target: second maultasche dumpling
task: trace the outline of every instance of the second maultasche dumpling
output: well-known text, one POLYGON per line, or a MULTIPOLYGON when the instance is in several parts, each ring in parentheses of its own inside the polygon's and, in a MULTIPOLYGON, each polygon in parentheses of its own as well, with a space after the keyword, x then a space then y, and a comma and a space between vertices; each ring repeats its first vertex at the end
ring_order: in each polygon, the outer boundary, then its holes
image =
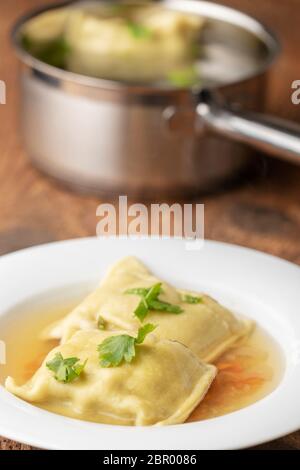
MULTIPOLYGON (((250 332, 254 322, 238 318, 210 297, 201 293, 199 303, 189 303, 183 299, 187 298, 191 302, 198 295, 177 290, 165 282, 162 282, 159 299, 176 307, 181 313, 176 314, 160 311, 149 311, 145 320, 159 325, 156 333, 159 337, 179 341, 191 349, 199 359, 208 362, 213 361, 229 347, 250 332)), ((44 337, 60 339, 64 342, 80 329, 95 328, 99 320, 104 321, 108 327, 137 331, 141 324, 139 320, 134 313, 141 300, 141 295, 125 293, 131 290, 148 288, 160 282, 140 261, 133 257, 127 257, 115 264, 110 270, 97 289, 91 294, 76 308, 62 320, 50 326, 44 333, 44 337)))
POLYGON ((66 57, 67 67, 70 71, 96 77, 117 80, 139 82, 149 82, 166 79, 172 71, 192 66, 193 59, 193 45, 198 42, 199 34, 203 26, 204 20, 200 16, 168 10, 160 7, 144 5, 143 9, 136 8, 129 13, 104 14, 88 8, 77 8, 72 10, 67 21, 64 34, 66 42, 69 46, 69 52, 66 57))
POLYGON ((101 367, 99 359, 98 345, 108 338, 122 334, 129 336, 127 332, 114 332, 91 330, 77 332, 69 341, 50 352, 40 368, 26 384, 19 386, 10 376, 6 381, 6 387, 8 391, 29 402, 56 413, 75 418, 97 422, 124 425, 163 425, 181 423, 185 421, 207 392, 216 374, 215 366, 202 364, 191 351, 180 343, 159 339, 153 334, 149 335, 143 343, 136 346, 135 355, 130 363, 124 361, 116 367, 101 367), (49 361, 54 366, 58 352, 65 360, 65 364, 71 365, 74 357, 78 359, 81 368, 76 378, 69 383, 60 382, 58 377, 65 378, 64 369, 60 370, 58 358, 56 379, 49 367, 49 361), (83 370, 83 364, 87 361, 83 370))

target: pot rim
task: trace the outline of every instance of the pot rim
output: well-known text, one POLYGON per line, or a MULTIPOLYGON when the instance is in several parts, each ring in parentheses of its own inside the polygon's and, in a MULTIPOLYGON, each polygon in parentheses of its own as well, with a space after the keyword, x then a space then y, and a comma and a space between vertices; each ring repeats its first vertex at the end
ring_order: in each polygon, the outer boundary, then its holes
MULTIPOLYGON (((25 50, 22 46, 19 39, 19 33, 23 25, 32 18, 44 12, 57 8, 70 6, 74 3, 83 3, 82 0, 67 0, 63 2, 56 2, 45 6, 32 9, 20 17, 15 23, 11 31, 11 40, 17 55, 21 62, 46 76, 93 88, 112 91, 119 91, 136 94, 165 95, 171 96, 181 94, 185 92, 195 91, 195 88, 191 88, 181 87, 177 88, 155 84, 145 85, 98 78, 76 73, 50 65, 38 59, 25 50)), ((242 78, 234 80, 222 85, 213 86, 213 88, 225 88, 239 83, 243 83, 256 77, 266 72, 280 54, 281 46, 279 40, 273 31, 257 19, 238 10, 222 5, 200 0, 158 0, 161 4, 171 9, 197 14, 205 17, 223 21, 240 27, 252 33, 264 43, 269 52, 268 56, 264 62, 242 78)), ((112 3, 112 1, 105 0, 101 0, 102 3, 112 3)), ((134 0, 127 3, 137 3, 134 0)))

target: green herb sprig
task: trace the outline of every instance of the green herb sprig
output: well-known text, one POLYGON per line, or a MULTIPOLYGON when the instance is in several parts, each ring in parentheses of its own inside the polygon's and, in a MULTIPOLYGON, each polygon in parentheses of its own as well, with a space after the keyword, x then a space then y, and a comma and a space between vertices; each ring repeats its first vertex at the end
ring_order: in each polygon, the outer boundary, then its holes
POLYGON ((183 295, 182 296, 182 301, 189 304, 196 304, 203 303, 203 299, 204 298, 200 297, 193 296, 189 294, 185 294, 183 295))
POLYGON ((99 358, 101 367, 107 368, 110 367, 116 367, 120 365, 123 361, 129 363, 133 360, 136 355, 136 345, 139 345, 143 343, 147 335, 153 331, 157 327, 152 324, 146 324, 138 330, 137 337, 133 337, 127 334, 112 336, 106 339, 98 346, 99 358))
POLYGON ((152 35, 152 31, 147 27, 141 24, 128 20, 127 22, 127 26, 132 36, 137 39, 147 39, 151 37, 152 35))
POLYGON ((167 80, 170 84, 175 86, 184 88, 191 87, 200 83, 199 78, 199 74, 195 65, 193 64, 191 65, 180 69, 176 69, 170 72, 167 78, 167 80))
POLYGON ((81 360, 76 357, 72 357, 64 359, 61 353, 56 353, 53 359, 46 363, 46 367, 54 373, 54 377, 58 382, 67 383, 71 382, 80 376, 84 369, 87 362, 87 360, 82 364, 76 364, 81 360))
POLYGON ((42 45, 37 42, 32 40, 26 35, 22 35, 21 42, 24 49, 33 55, 40 60, 46 63, 59 68, 65 68, 67 58, 71 50, 70 46, 67 42, 63 37, 59 37, 42 45))
POLYGON ((135 288, 126 290, 124 294, 133 294, 141 296, 140 302, 134 312, 134 315, 142 322, 150 311, 159 311, 168 313, 179 314, 183 312, 182 308, 180 306, 171 304, 167 302, 162 301, 158 298, 162 291, 162 283, 158 283, 149 288, 135 288))
POLYGON ((106 323, 103 317, 101 316, 99 316, 97 322, 97 326, 99 330, 104 330, 106 326, 106 323))

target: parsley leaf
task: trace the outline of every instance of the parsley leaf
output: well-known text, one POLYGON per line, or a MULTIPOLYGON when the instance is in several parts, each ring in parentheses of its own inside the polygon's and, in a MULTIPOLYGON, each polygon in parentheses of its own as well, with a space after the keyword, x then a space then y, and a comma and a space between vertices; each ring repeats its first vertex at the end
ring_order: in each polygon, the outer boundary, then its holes
POLYGON ((58 39, 50 43, 42 50, 37 54, 37 58, 44 62, 45 62, 56 67, 63 68, 65 67, 65 63, 68 56, 70 52, 70 48, 68 44, 63 37, 58 39))
POLYGON ((156 300, 161 292, 161 288, 162 284, 160 283, 156 283, 158 284, 153 285, 150 289, 145 298, 145 299, 148 304, 154 300, 156 300))
POLYGON ((143 296, 146 296, 150 289, 151 288, 130 288, 132 289, 128 289, 123 293, 127 294, 131 294, 143 296))
POLYGON ((138 295, 142 297, 137 307, 134 312, 134 315, 142 322, 148 314, 149 310, 156 311, 178 314, 184 312, 180 306, 170 304, 170 303, 159 300, 158 298, 161 293, 163 293, 162 287, 162 283, 157 283, 149 288, 132 288, 125 291, 125 294, 133 294, 138 295))
POLYGON ((196 65, 192 65, 185 68, 174 70, 168 75, 167 79, 171 85, 173 85, 177 87, 190 87, 199 83, 199 75, 195 66, 196 65))
POLYGON ((142 322, 145 318, 149 312, 150 304, 153 300, 156 300, 161 292, 161 283, 157 283, 149 288, 144 288, 130 289, 124 292, 127 294, 131 294, 132 293, 138 295, 142 297, 137 307, 134 312, 134 315, 142 322))
POLYGON ((130 363, 135 356, 135 338, 128 335, 111 336, 102 342, 98 347, 98 351, 100 354, 100 365, 103 367, 116 367, 120 365, 123 360, 130 363))
POLYGON ((24 35, 21 39, 22 45, 26 51, 33 55, 40 60, 48 64, 61 68, 65 68, 67 58, 71 50, 69 45, 63 37, 59 37, 42 45, 37 42, 32 40, 28 35, 24 35))
MULTIPOLYGON (((131 294, 143 296, 146 296, 149 292, 151 288, 131 288, 129 289, 128 289, 123 293, 127 294, 131 294)), ((160 294, 164 293, 163 292, 163 290, 161 287, 160 289, 160 294)), ((161 283, 160 284, 161 286, 161 283)))
POLYGON ((128 19, 127 26, 128 28, 133 37, 134 37, 137 39, 146 39, 152 36, 152 34, 151 30, 147 27, 141 24, 136 23, 129 20, 128 19))
POLYGON ((99 316, 97 322, 97 326, 99 330, 104 330, 106 325, 106 323, 104 319, 102 318, 104 317, 99 316))
POLYGON ((170 303, 157 300, 154 300, 150 302, 149 306, 151 310, 160 311, 167 312, 165 313, 170 313, 179 314, 183 312, 183 309, 179 306, 170 304, 170 303))
POLYGON ((128 363, 132 361, 136 354, 135 346, 143 343, 147 335, 153 331, 156 327, 151 324, 147 324, 139 329, 138 334, 136 338, 126 334, 114 336, 108 338, 103 341, 97 348, 99 353, 100 365, 105 368, 112 367, 117 367, 124 361, 128 363))
POLYGON ((186 294, 182 296, 182 301, 186 303, 192 304, 196 304, 204 302, 202 301, 204 300, 200 297, 193 296, 189 294, 186 294))
POLYGON ((148 303, 146 301, 145 297, 142 297, 141 301, 140 302, 134 312, 134 314, 141 322, 144 320, 148 313, 149 309, 148 303))
POLYGON ((53 359, 46 363, 47 368, 55 373, 54 377, 57 381, 65 383, 69 383, 80 376, 83 371, 86 364, 87 360, 82 364, 76 364, 81 360, 76 357, 72 357, 64 359, 61 353, 56 353, 53 359))
POLYGON ((148 323, 149 324, 146 324, 138 330, 138 334, 136 340, 135 339, 136 344, 142 344, 144 341, 147 335, 155 330, 156 326, 152 324, 148 323))

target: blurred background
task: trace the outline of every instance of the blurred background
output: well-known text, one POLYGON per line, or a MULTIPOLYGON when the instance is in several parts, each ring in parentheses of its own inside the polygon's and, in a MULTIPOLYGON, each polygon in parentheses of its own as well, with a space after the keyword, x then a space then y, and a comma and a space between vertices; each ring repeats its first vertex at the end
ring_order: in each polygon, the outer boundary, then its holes
MULTIPOLYGON (((0 255, 33 245, 58 240, 95 235, 97 221, 96 208, 103 200, 98 197, 71 192, 42 174, 31 165, 23 148, 18 129, 19 109, 18 64, 10 42, 10 31, 15 20, 29 9, 52 3, 47 0, 12 0, 1 3, 0 24, 0 80, 5 81, 7 89, 6 104, 0 106, 0 255)), ((260 157, 256 174, 240 181, 236 184, 193 199, 193 202, 205 203, 205 237, 255 248, 300 264, 300 166, 287 163, 268 157, 260 157)), ((282 2, 275 0, 223 0, 218 3, 238 9, 257 18, 271 28, 278 36, 282 44, 282 54, 272 68, 268 87, 266 91, 266 108, 269 113, 300 123, 300 106, 291 102, 292 82, 300 78, 300 55, 299 0, 286 0, 282 2)), ((274 443, 268 444, 262 448, 300 448, 300 434, 296 433, 274 443)), ((0 448, 27 448, 0 438, 0 448)), ((115 197, 107 197, 108 202, 115 202, 115 197)), ((141 202, 134 200, 128 202, 141 202)))

